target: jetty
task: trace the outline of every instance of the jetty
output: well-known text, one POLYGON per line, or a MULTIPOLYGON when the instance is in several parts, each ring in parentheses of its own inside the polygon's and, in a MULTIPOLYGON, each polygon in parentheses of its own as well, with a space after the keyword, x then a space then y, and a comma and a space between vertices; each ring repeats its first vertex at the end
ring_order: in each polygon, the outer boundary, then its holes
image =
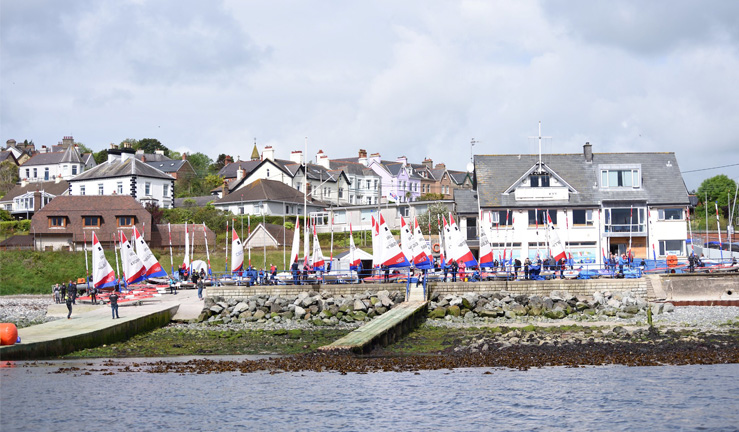
POLYGON ((18 332, 21 342, 13 345, 0 346, 0 360, 22 360, 47 358, 61 356, 82 349, 90 348, 123 340, 129 338, 133 335, 167 325, 174 319, 190 319, 196 317, 202 308, 202 301, 198 300, 195 290, 180 291, 178 295, 164 295, 156 300, 139 305, 120 305, 119 310, 120 319, 112 319, 110 307, 85 304, 74 305, 71 319, 66 319, 66 306, 62 305, 55 309, 63 308, 64 314, 62 319, 19 329, 18 332), (79 309, 86 310, 80 313, 79 309))

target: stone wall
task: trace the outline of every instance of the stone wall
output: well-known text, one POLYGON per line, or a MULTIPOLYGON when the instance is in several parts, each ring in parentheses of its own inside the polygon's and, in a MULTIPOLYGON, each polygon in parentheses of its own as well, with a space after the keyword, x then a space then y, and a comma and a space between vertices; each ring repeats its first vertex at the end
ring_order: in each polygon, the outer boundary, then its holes
MULTIPOLYGON (((471 292, 484 293, 506 291, 517 294, 548 296, 553 291, 566 291, 572 295, 585 297, 591 296, 596 292, 610 291, 615 292, 631 292, 635 295, 645 298, 649 298, 648 279, 610 279, 527 281, 498 281, 443 283, 432 283, 428 286, 430 294, 458 294, 471 292)), ((405 292, 406 284, 327 284, 323 285, 298 285, 254 286, 250 287, 234 286, 208 287, 207 292, 207 297, 244 298, 260 294, 287 296, 296 296, 305 291, 314 291, 328 294, 333 296, 361 294, 367 291, 387 290, 405 292)))

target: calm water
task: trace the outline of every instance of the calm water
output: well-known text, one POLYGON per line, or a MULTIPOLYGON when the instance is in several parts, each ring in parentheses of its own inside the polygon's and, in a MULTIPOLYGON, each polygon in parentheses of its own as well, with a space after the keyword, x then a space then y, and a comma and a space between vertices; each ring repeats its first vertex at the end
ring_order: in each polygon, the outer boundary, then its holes
POLYGON ((61 366, 85 366, 89 361, 65 361, 39 367, 17 362, 16 367, 0 369, 0 431, 58 431, 227 430, 385 430, 389 431, 442 430, 466 431, 471 430, 581 430, 628 431, 739 430, 739 365, 640 367, 609 366, 573 369, 556 367, 523 371, 495 369, 465 369, 412 373, 371 373, 366 375, 310 372, 277 374, 259 373, 242 375, 238 373, 195 375, 120 373, 110 376, 94 375, 50 374, 61 366))

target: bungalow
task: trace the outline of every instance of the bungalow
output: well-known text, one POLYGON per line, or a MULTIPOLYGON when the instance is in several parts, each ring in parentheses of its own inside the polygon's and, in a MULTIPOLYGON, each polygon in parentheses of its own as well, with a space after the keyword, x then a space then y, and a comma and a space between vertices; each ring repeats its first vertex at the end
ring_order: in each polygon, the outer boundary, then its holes
POLYGON ((23 181, 14 187, 0 199, 0 208, 9 211, 14 218, 19 219, 30 219, 33 214, 48 203, 57 196, 65 195, 68 193, 69 183, 57 176, 54 180, 43 182, 31 182, 23 181))

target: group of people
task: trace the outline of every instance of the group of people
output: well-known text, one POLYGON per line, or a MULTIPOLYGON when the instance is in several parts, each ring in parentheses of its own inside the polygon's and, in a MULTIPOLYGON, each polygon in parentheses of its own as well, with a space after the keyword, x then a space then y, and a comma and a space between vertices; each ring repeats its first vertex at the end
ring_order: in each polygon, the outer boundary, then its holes
MULTIPOLYGON (((317 283, 320 283, 322 272, 315 269, 306 262, 302 267, 302 272, 298 262, 296 260, 291 266, 291 274, 293 278, 293 285, 298 285, 309 284, 309 275, 314 275, 317 283)), ((277 283, 273 276, 276 276, 276 268, 272 265, 270 284, 277 283)), ((328 262, 325 272, 331 272, 331 263, 328 262)))
POLYGON ((277 269, 275 265, 271 264, 269 269, 267 272, 263 267, 258 270, 252 266, 248 266, 246 270, 243 271, 242 277, 247 276, 249 285, 273 285, 277 283, 276 277, 277 275, 277 269))
MULTIPOLYGON (((76 300, 78 296, 78 286, 73 280, 69 280, 69 284, 60 283, 53 285, 52 289, 54 300, 56 304, 66 304, 68 311, 67 319, 70 319, 73 311, 73 305, 76 305, 76 300)), ((117 287, 108 297, 111 307, 113 319, 119 318, 118 313, 118 301, 119 297, 117 287)), ((90 296, 91 302, 93 304, 98 304, 97 298, 98 290, 93 285, 88 288, 85 288, 86 294, 90 296)))

